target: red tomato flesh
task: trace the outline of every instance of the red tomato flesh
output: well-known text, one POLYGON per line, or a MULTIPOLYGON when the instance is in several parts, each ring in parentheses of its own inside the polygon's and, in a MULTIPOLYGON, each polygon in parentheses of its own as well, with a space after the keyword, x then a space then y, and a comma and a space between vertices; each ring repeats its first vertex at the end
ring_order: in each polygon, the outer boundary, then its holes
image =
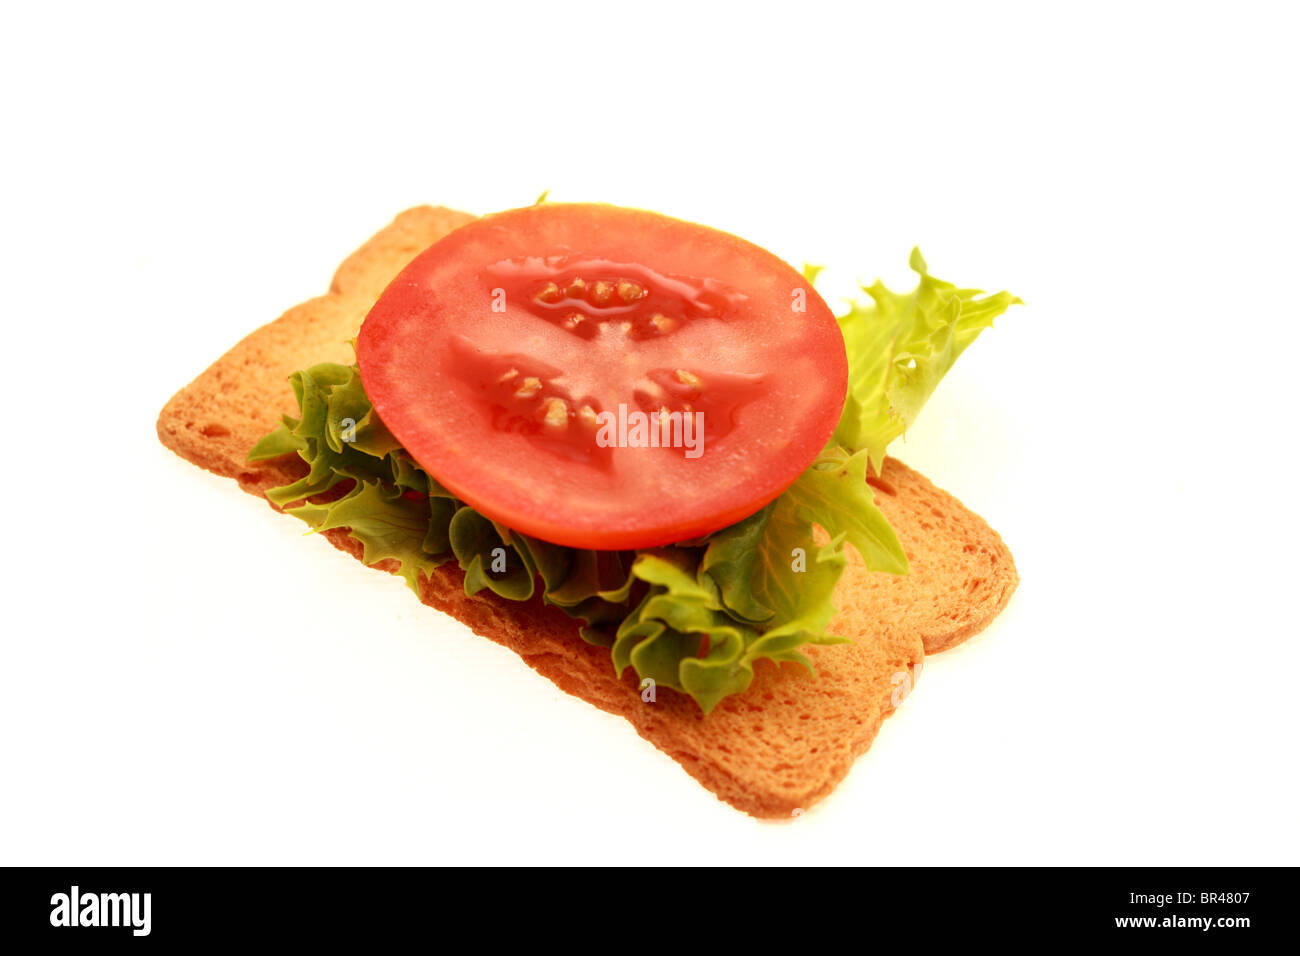
POLYGON ((628 549, 688 541, 743 519, 777 497, 821 451, 838 422, 848 385, 844 342, 830 309, 798 272, 769 252, 729 234, 649 212, 596 204, 545 204, 492 215, 461 227, 418 256, 382 294, 362 326, 356 349, 363 384, 380 418, 413 457, 447 489, 494 521, 545 541, 580 548, 628 549))

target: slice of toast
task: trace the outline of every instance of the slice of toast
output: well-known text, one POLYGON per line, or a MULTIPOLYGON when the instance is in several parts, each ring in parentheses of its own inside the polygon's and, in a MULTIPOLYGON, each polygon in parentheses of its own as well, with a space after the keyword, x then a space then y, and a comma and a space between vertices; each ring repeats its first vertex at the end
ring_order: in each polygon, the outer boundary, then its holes
MULTIPOLYGON (((786 817, 826 796, 870 745, 880 725, 909 691, 922 655, 951 647, 983 629, 1005 606, 1019 580, 1012 558, 999 536, 978 516, 897 460, 887 458, 875 497, 906 548, 912 572, 906 577, 867 572, 850 548, 850 563, 838 587, 833 632, 855 639, 852 644, 804 648, 818 670, 816 678, 797 666, 760 661, 750 689, 726 699, 706 717, 689 697, 664 689, 650 702, 643 701, 634 673, 616 677, 607 650, 582 642, 573 619, 537 599, 524 603, 506 601, 487 591, 471 597, 464 594, 462 573, 453 561, 421 581, 421 600, 514 651, 563 690, 628 719, 641 734, 722 799, 757 817, 786 817)), ((161 442, 187 460, 238 482, 255 495, 299 477, 304 465, 294 456, 254 465, 245 460, 251 446, 297 408, 286 378, 295 370, 322 362, 353 362, 350 340, 386 284, 419 252, 473 216, 443 208, 421 207, 406 211, 341 264, 328 294, 303 303, 245 338, 169 401, 156 423, 161 442)), ((361 559, 361 545, 341 529, 324 533, 334 545, 361 559)), ((392 571, 392 561, 374 565, 392 571)))

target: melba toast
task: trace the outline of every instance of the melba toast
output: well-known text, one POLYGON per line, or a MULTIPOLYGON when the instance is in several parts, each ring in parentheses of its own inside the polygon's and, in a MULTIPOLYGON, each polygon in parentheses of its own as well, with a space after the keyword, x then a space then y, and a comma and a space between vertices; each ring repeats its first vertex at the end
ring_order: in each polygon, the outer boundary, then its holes
MULTIPOLYGON (((676 488, 699 473, 680 447, 610 448, 595 442, 597 403, 558 388, 520 351, 449 338, 446 349, 467 349, 462 361, 444 363, 445 382, 408 359, 425 351, 436 329, 409 316, 446 307, 436 292, 473 281, 454 272, 456 244, 475 249, 480 237, 467 230, 446 246, 438 241, 473 222, 561 230, 551 220, 584 216, 580 227, 593 231, 612 207, 559 207, 553 212, 518 211, 483 220, 444 208, 407 210, 341 264, 327 294, 303 303, 246 337, 167 402, 156 425, 162 442, 179 455, 306 519, 337 547, 383 571, 402 571, 422 601, 511 649, 558 687, 626 720, 721 799, 757 817, 786 817, 828 795, 910 689, 924 655, 949 648, 980 631, 1004 608, 1019 580, 1009 551, 986 522, 883 450, 906 414, 878 414, 874 402, 889 400, 911 414, 926 398, 903 377, 889 392, 855 381, 855 350, 870 342, 883 316, 867 312, 839 320, 850 350, 834 395, 808 397, 803 420, 816 423, 811 437, 791 427, 781 447, 797 445, 778 474, 738 473, 729 491, 693 495, 677 513, 669 502, 648 523, 610 496, 601 522, 527 507, 529 488, 509 487, 478 459, 440 467, 464 437, 409 396, 479 386, 456 379, 460 368, 483 366, 521 411, 508 440, 540 443, 528 469, 562 477, 571 460, 609 475, 623 462, 667 462, 676 488), (791 555, 828 594, 825 602, 795 594, 788 611, 777 605, 783 579, 763 582, 750 547, 791 555), (829 488, 834 481, 857 482, 844 493, 866 503, 839 534, 829 505, 786 503, 801 488, 829 488), (417 523, 409 542, 366 536, 362 516, 370 500, 417 523), (808 518, 804 547, 787 548, 774 526, 808 518), (389 288, 412 287, 425 268, 435 293, 404 299, 389 288), (334 421, 312 403, 314 395, 357 414, 334 421), (854 441, 832 457, 820 449, 833 431, 854 441), (495 566, 507 554, 511 574, 495 566)), ((502 255, 484 280, 530 310, 521 320, 502 312, 492 321, 552 322, 561 348, 579 347, 587 325, 619 321, 629 341, 667 349, 676 322, 728 324, 727 309, 755 309, 762 293, 728 293, 724 282, 682 291, 683 268, 634 270, 626 257, 561 262, 556 258, 502 255)), ((755 258, 754 247, 712 230, 674 240, 700 259, 755 258)), ((665 393, 684 416, 707 404, 711 372, 680 369, 665 393)), ((974 338, 979 326, 953 324, 947 363, 974 338)), ((922 296, 966 294, 929 277, 921 263, 922 296)), ((703 462, 737 436, 706 431, 703 462)), ((748 318, 759 335, 780 336, 778 319, 748 318)), ((632 231, 675 230, 677 221, 658 216, 632 231)), ((980 326, 993 320, 979 311, 988 298, 961 301, 980 326)), ((733 397, 763 377, 724 377, 733 397)), ((785 278, 781 264, 762 262, 774 290, 785 278)), ((796 363, 799 343, 772 340, 796 363)), ((815 326, 832 350, 834 324, 815 326)), ((797 286, 824 309, 810 284, 797 286)), ((586 341, 605 341, 605 324, 586 341)))

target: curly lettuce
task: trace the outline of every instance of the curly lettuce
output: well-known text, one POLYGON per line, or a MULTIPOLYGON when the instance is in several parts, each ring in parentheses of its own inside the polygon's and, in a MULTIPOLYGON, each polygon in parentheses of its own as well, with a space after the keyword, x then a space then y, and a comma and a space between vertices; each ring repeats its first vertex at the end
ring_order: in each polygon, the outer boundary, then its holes
MULTIPOLYGON (((849 388, 842 416, 833 440, 848 451, 866 450, 878 474, 889 445, 909 428, 937 386, 964 350, 1010 306, 1022 302, 1005 291, 985 296, 981 290, 961 288, 932 276, 919 249, 913 249, 909 263, 920 279, 917 289, 905 295, 890 291, 879 281, 861 288, 870 298, 851 302, 849 311, 839 319, 849 360, 849 388)), ((814 278, 819 270, 806 270, 814 278)))
POLYGON ((904 431, 961 351, 1016 299, 1004 293, 985 298, 930 277, 918 251, 911 258, 922 284, 910 296, 891 293, 879 283, 865 289, 873 302, 855 302, 840 322, 849 356, 850 386, 843 417, 832 443, 779 498, 749 517, 700 540, 640 551, 601 551, 557 546, 505 528, 454 497, 402 448, 372 410, 356 367, 326 363, 296 372, 289 379, 300 410, 252 448, 250 462, 297 454, 307 466, 302 478, 267 493, 270 500, 317 531, 344 529, 361 543, 366 564, 389 561, 414 591, 440 566, 454 560, 462 571, 467 595, 487 590, 508 601, 529 601, 536 596, 579 621, 582 639, 609 649, 614 670, 690 695, 706 713, 751 683, 758 660, 796 663, 814 671, 801 646, 845 642, 827 630, 835 613, 833 594, 853 546, 869 570, 907 574, 907 557, 866 482, 868 467, 879 471, 888 444, 904 431))

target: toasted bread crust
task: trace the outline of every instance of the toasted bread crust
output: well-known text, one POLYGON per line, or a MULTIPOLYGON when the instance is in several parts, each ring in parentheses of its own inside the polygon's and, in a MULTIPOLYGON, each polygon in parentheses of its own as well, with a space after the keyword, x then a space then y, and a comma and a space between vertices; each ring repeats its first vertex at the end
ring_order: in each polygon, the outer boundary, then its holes
MULTIPOLYGON (((757 817, 787 817, 825 797, 871 743, 882 722, 910 688, 923 655, 946 649, 979 632, 1004 608, 1019 580, 1010 553, 994 530, 950 496, 894 459, 886 460, 877 499, 907 551, 912 570, 905 578, 865 571, 854 553, 836 592, 838 613, 831 630, 854 639, 852 644, 806 648, 819 673, 814 678, 799 667, 761 662, 747 692, 727 698, 707 718, 687 696, 660 689, 654 702, 643 702, 634 674, 616 677, 607 650, 582 642, 573 619, 540 601, 509 602, 487 592, 467 597, 459 568, 447 563, 421 582, 421 600, 512 650, 561 689, 622 717, 721 799, 757 817)), ((349 340, 388 282, 419 252, 473 216, 442 208, 421 207, 406 211, 341 264, 328 294, 303 303, 245 338, 167 403, 156 424, 162 443, 194 464, 236 480, 255 496, 299 476, 303 464, 294 457, 250 465, 245 458, 254 443, 296 408, 285 378, 295 370, 326 361, 352 362, 349 340)), ((324 533, 335 546, 361 559, 361 545, 343 530, 324 533)), ((392 571, 391 561, 374 566, 392 571)))

